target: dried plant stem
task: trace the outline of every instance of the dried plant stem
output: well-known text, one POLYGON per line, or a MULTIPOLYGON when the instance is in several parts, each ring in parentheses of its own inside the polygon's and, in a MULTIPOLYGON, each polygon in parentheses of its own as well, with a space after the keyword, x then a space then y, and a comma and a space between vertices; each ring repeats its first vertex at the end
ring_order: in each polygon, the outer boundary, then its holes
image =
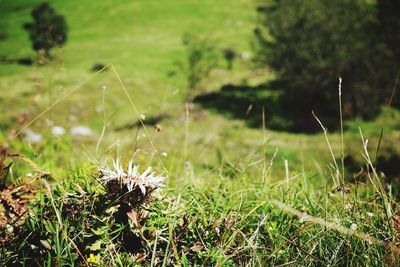
POLYGON ((366 242, 378 245, 385 247, 395 253, 400 254, 400 249, 391 243, 379 240, 367 234, 360 232, 354 230, 349 228, 346 228, 339 224, 327 221, 321 218, 312 216, 305 213, 297 210, 277 200, 271 199, 271 203, 282 210, 297 217, 305 222, 310 222, 324 227, 330 230, 335 230, 343 234, 348 235, 354 236, 366 242))
POLYGON ((133 101, 126 88, 126 87, 115 68, 111 63, 111 67, 121 86, 127 97, 129 101, 141 124, 150 143, 157 158, 157 159, 167 175, 168 171, 162 161, 158 152, 146 127, 133 101))
POLYGON ((98 152, 101 142, 103 139, 105 134, 106 128, 106 123, 107 125, 106 118, 105 101, 105 89, 103 89, 102 95, 102 99, 103 123, 102 131, 100 136, 96 145, 96 155, 98 158, 98 152))
MULTIPOLYGON (((386 108, 388 111, 391 107, 392 102, 395 94, 400 77, 400 71, 399 71, 396 78, 395 84, 393 88, 392 93, 387 106, 386 108)), ((380 135, 377 148, 375 158, 375 162, 379 156, 380 149, 381 143, 383 136, 384 130, 384 126, 386 121, 386 117, 385 115, 384 122, 381 128, 380 135)))
POLYGON ((342 79, 343 78, 339 77, 339 84, 338 88, 339 104, 340 120, 341 138, 341 156, 342 174, 342 187, 344 184, 345 171, 344 160, 344 140, 343 121, 342 100, 342 79))
POLYGON ((383 201, 383 206, 388 224, 388 226, 392 234, 394 237, 394 233, 393 228, 391 223, 392 219, 392 214, 391 207, 389 199, 381 182, 375 168, 374 167, 368 151, 368 139, 364 139, 361 129, 360 127, 359 129, 360 135, 362 140, 364 152, 363 151, 363 156, 367 163, 368 168, 372 169, 372 173, 373 177, 372 178, 370 172, 368 172, 368 177, 369 179, 376 191, 381 197, 383 201))
MULTIPOLYGON (((266 131, 265 114, 265 110, 263 105, 262 114, 262 126, 263 144, 263 148, 262 167, 262 179, 263 189, 266 183, 267 175, 267 173, 268 171, 266 167, 266 162, 265 158, 266 152, 265 146, 266 140, 266 131)), ((246 116, 248 113, 248 112, 246 112, 246 116)), ((247 110, 249 111, 249 109, 247 110)))
POLYGON ((189 107, 189 103, 186 102, 185 105, 185 134, 184 151, 184 160, 187 160, 187 148, 188 144, 189 128, 189 116, 190 112, 189 107))
POLYGON ((315 114, 313 110, 312 113, 313 116, 317 121, 321 127, 324 133, 325 139, 327 143, 328 147, 330 151, 331 156, 335 166, 336 172, 336 176, 337 181, 336 182, 335 177, 333 180, 335 184, 335 186, 339 186, 340 184, 340 176, 341 176, 338 165, 335 158, 330 142, 327 135, 327 128, 324 127, 322 123, 315 114))

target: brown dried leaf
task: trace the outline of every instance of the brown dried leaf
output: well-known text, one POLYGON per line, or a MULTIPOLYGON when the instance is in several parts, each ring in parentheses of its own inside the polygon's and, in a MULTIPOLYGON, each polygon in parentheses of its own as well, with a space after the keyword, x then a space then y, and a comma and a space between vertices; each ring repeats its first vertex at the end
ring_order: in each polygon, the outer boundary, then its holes
MULTIPOLYGON (((0 186, 4 185, 5 183, 5 181, 9 173, 10 168, 12 164, 13 163, 8 164, 7 166, 0 166, 0 186)), ((1 165, 1 162, 0 164, 1 165)))
POLYGON ((400 211, 398 212, 395 214, 394 214, 392 218, 393 222, 393 227, 396 232, 400 233, 400 211))
POLYGON ((139 216, 137 212, 133 209, 131 211, 127 213, 128 216, 132 221, 136 228, 140 229, 141 228, 139 216))
POLYGON ((17 118, 16 122, 21 125, 25 124, 28 120, 29 115, 28 114, 25 110, 24 112, 23 112, 20 114, 19 115, 17 118))
POLYGON ((142 253, 136 253, 134 257, 137 262, 140 262, 144 260, 145 259, 145 255, 142 253))
POLYGON ((141 209, 140 214, 140 221, 142 221, 146 219, 147 219, 149 213, 145 210, 143 209, 141 209))
POLYGON ((190 248, 192 251, 197 253, 198 252, 202 251, 204 248, 205 247, 201 244, 197 244, 190 248))
POLYGON ((397 211, 392 217, 392 225, 394 233, 395 241, 396 245, 399 246, 400 240, 400 211, 397 211))
POLYGON ((4 168, 5 164, 5 160, 7 159, 8 155, 8 150, 7 146, 3 145, 0 145, 0 169, 3 168, 4 168))

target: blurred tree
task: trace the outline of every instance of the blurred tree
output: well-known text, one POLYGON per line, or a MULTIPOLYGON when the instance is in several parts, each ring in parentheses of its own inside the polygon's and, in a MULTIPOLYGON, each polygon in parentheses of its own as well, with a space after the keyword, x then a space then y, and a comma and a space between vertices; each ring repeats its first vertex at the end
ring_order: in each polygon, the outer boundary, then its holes
POLYGON ((32 43, 32 48, 38 52, 43 51, 45 55, 48 59, 50 56, 50 50, 54 47, 63 45, 67 39, 67 26, 64 17, 61 15, 57 14, 53 7, 52 7, 47 3, 43 3, 38 6, 32 10, 31 14, 33 18, 33 23, 25 23, 24 28, 30 33, 30 39, 32 43))
MULTIPOLYGON (((376 30, 380 43, 380 59, 379 66, 386 66, 379 68, 382 74, 392 87, 396 82, 395 80, 400 73, 400 0, 377 0, 377 4, 378 26, 376 30)), ((395 106, 400 107, 400 98, 398 93, 397 96, 392 99, 392 104, 395 106)))
POLYGON ((382 83, 382 72, 376 64, 380 61, 379 48, 375 32, 378 24, 375 5, 366 0, 337 0, 333 1, 315 0, 271 0, 269 5, 259 6, 258 11, 260 19, 259 26, 255 30, 255 46, 259 62, 271 66, 278 74, 277 85, 284 90, 282 102, 286 110, 286 116, 291 120, 293 130, 318 130, 317 125, 310 115, 313 109, 326 125, 335 128, 338 124, 338 76, 343 77, 343 104, 346 117, 355 117, 370 118, 378 113, 381 105, 387 98, 388 91, 387 83, 382 83))
POLYGON ((379 34, 381 34, 381 40, 383 40, 387 48, 387 52, 391 58, 400 58, 400 0, 378 0, 377 5, 379 25, 379 34))

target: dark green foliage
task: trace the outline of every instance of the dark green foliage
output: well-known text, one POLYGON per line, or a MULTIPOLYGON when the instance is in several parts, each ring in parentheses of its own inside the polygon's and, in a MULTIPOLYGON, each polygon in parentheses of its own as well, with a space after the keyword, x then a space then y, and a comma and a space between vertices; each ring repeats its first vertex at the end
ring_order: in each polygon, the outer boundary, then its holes
POLYGON ((233 67, 233 63, 236 57, 236 53, 234 49, 230 48, 225 48, 223 51, 224 58, 226 61, 227 62, 227 66, 228 70, 231 70, 233 67))
POLYGON ((182 65, 182 69, 187 80, 188 91, 186 96, 186 100, 190 102, 193 97, 194 92, 199 90, 204 79, 208 77, 212 69, 216 66, 218 62, 217 55, 214 43, 208 39, 199 37, 191 34, 185 34, 183 37, 183 43, 186 48, 186 61, 182 65))
POLYGON ((0 31, 0 41, 2 41, 6 39, 8 38, 6 37, 8 37, 6 33, 2 31, 0 31))
POLYGON ((344 112, 347 117, 361 117, 367 119, 372 117, 378 113, 381 105, 387 99, 393 80, 387 80, 389 70, 383 64, 380 42, 375 32, 379 25, 377 21, 376 7, 365 0, 346 0, 330 1, 312 0, 308 1, 296 0, 284 0, 280 1, 272 1, 271 5, 259 7, 260 27, 255 30, 258 58, 259 62, 267 64, 273 68, 278 74, 277 86, 284 90, 282 104, 286 109, 287 116, 292 122, 293 130, 317 130, 318 126, 312 118, 310 111, 314 110, 324 123, 330 127, 338 125, 337 120, 339 112, 338 95, 338 77, 343 77, 343 102, 344 112))
POLYGON ((400 10, 400 1, 396 0, 378 0, 377 5, 379 24, 379 33, 381 34, 381 38, 384 42, 386 46, 388 55, 391 58, 397 58, 398 61, 400 57, 400 10))
MULTIPOLYGON (((396 0, 378 0, 377 5, 378 27, 376 31, 380 42, 380 59, 379 66, 385 66, 380 69, 386 80, 390 81, 392 87, 396 83, 394 80, 399 77, 395 77, 400 71, 400 7, 400 1, 396 0)), ((400 101, 399 94, 396 94, 390 103, 400 108, 400 101)))
POLYGON ((49 57, 49 53, 51 48, 63 45, 67 39, 67 26, 64 17, 61 15, 57 14, 53 7, 52 7, 47 3, 43 3, 32 10, 31 14, 33 18, 33 23, 28 23, 23 26, 28 31, 30 35, 30 39, 32 43, 32 48, 37 51, 44 51, 46 57, 49 57))

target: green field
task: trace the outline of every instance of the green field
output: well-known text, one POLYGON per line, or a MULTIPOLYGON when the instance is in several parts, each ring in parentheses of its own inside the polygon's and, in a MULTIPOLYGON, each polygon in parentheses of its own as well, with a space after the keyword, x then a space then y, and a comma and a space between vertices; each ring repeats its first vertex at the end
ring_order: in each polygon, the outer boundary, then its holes
MULTIPOLYGON (((381 155, 399 155, 400 111, 382 108, 381 114, 372 121, 344 121, 343 156, 341 131, 315 134, 295 133, 272 130, 269 125, 280 118, 274 113, 273 98, 277 93, 266 85, 275 77, 271 70, 256 68, 251 59, 237 58, 233 70, 228 70, 222 56, 223 48, 232 48, 240 54, 253 54, 251 44, 256 18, 257 2, 249 0, 89 1, 69 1, 53 0, 50 4, 67 19, 68 39, 66 45, 53 51, 54 60, 44 65, 24 65, 0 61, 0 143, 25 156, 30 161, 10 158, 13 163, 10 179, 24 178, 30 171, 39 185, 30 217, 26 219, 27 229, 19 233, 26 238, 0 248, 0 265, 32 264, 32 253, 40 253, 36 260, 37 265, 97 265, 229 266, 278 266, 287 263, 292 266, 380 266, 398 264, 397 232, 391 217, 398 208, 394 194, 399 193, 394 180, 381 180, 381 173, 365 172, 367 150, 373 163, 379 142, 381 155), (94 208, 107 190, 98 182, 98 167, 118 158, 126 165, 131 158, 143 171, 149 166, 166 177, 162 193, 141 207, 150 214, 140 227, 131 223, 127 226, 114 221, 113 212, 100 215, 94 208), (221 54, 219 65, 202 85, 198 95, 217 94, 223 101, 217 105, 185 104, 187 82, 179 67, 186 57, 182 36, 189 31, 213 40, 221 54), (225 109, 218 105, 227 106, 231 96, 250 104, 255 99, 266 99, 247 114, 248 104, 238 105, 225 109), (231 92, 220 90, 226 85, 262 87, 255 93, 244 91, 231 92), (91 128, 92 135, 78 137, 69 133, 70 129, 79 125, 91 128), (42 135, 43 139, 37 144, 31 144, 26 140, 27 128, 42 135), (63 213, 74 202, 82 212, 74 218, 63 213), (337 168, 346 182, 346 190, 336 190, 337 168), (63 137, 53 137, 52 126, 62 126, 67 132, 63 137), (101 72, 91 70, 96 63, 109 67, 101 72), (289 207, 317 218, 302 218, 289 207), (354 161, 342 169, 341 161, 345 157, 354 161), (369 142, 366 150, 359 132, 369 142), (140 127, 139 115, 143 115, 144 127, 140 127), (88 262, 91 252, 95 258, 95 263, 88 262), (41 172, 51 173, 46 181, 41 172), (47 191, 42 179, 52 186, 47 191), (249 126, 250 118, 260 122, 249 126), (20 133, 16 139, 10 138, 13 133, 20 133), (136 236, 127 244, 130 234, 136 236), (364 165, 364 172, 356 174, 364 165)), ((11 59, 37 58, 22 24, 30 21, 30 11, 42 1, 4 0, 0 2, 0 32, 4 38, 0 40, 0 57, 11 59)), ((4 241, 8 230, 0 229, 0 246, 4 241)), ((3 204, 0 214, 6 212, 3 204)))

